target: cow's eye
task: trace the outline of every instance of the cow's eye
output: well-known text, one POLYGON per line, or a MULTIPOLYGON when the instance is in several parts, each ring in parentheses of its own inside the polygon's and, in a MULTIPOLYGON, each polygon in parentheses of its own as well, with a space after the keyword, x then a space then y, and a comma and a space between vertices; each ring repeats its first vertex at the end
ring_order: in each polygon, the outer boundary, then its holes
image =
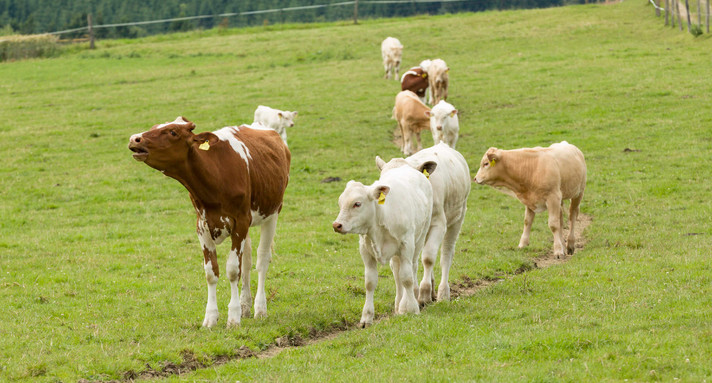
POLYGON ((361 206, 361 203, 359 202, 355 202, 353 206, 355 208, 357 208, 361 206))
POLYGON ((175 131, 171 130, 170 133, 172 136, 177 136, 177 133, 175 131))

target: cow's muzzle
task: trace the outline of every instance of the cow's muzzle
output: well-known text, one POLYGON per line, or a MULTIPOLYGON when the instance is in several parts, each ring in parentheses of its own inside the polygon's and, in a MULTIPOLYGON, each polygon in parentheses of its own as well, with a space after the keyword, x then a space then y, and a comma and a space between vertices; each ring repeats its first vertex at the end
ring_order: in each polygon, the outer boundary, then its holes
POLYGON ((140 134, 131 136, 128 148, 133 152, 133 158, 137 160, 142 162, 146 160, 148 156, 148 151, 143 147, 142 142, 142 138, 140 134))

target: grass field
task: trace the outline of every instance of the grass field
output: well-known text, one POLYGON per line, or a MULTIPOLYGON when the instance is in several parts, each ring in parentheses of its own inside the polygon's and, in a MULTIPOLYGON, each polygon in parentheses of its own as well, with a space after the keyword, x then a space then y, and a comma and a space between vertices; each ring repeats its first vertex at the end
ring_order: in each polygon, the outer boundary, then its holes
MULTIPOLYGON (((400 85, 382 79, 379 44, 387 36, 398 36, 405 46, 403 68, 427 58, 444 58, 451 68, 450 102, 461 111, 459 147, 474 174, 485 149, 528 147, 566 140, 582 149, 588 162, 588 185, 581 211, 594 220, 585 233, 589 243, 566 264, 516 275, 468 297, 429 306, 421 315, 392 317, 393 279, 388 266, 382 266, 374 304, 380 321, 366 330, 350 330, 311 346, 289 349, 272 358, 238 360, 163 379, 174 381, 665 381, 712 381, 712 202, 712 92, 711 40, 666 28, 645 1, 627 1, 620 4, 364 21, 356 26, 349 23, 295 25, 157 36, 138 40, 100 41, 95 51, 74 48, 53 59, 0 63, 0 131, 4 142, 0 150, 0 381, 66 382, 127 379, 191 355, 206 364, 236 354, 242 345, 259 352, 283 336, 304 338, 352 326, 359 320, 364 298, 363 271, 356 236, 337 236, 329 226, 338 213, 337 198, 350 178, 369 183, 379 177, 373 158, 401 156, 392 139, 391 107, 400 85), (221 320, 213 330, 201 328, 207 294, 193 210, 187 193, 179 183, 130 158, 128 136, 182 115, 196 123, 200 132, 250 121, 257 104, 298 111, 297 125, 289 132, 293 166, 267 281, 269 318, 244 319, 239 329, 225 329, 229 284, 222 278, 217 288, 221 320), (320 183, 325 177, 340 177, 342 182, 320 183)), ((551 238, 544 213, 536 218, 529 249, 517 249, 524 209, 519 202, 488 187, 474 185, 454 261, 451 282, 511 274, 550 250, 551 238)), ((221 246, 219 258, 223 269, 228 247, 221 246)))

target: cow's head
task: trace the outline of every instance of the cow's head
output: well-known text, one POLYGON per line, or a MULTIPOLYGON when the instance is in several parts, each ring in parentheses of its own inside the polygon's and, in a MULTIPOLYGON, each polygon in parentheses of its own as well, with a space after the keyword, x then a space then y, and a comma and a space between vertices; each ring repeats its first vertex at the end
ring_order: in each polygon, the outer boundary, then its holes
POLYGON ((502 150, 492 147, 487 150, 487 151, 482 158, 479 169, 475 177, 475 181, 479 184, 484 184, 491 185, 498 177, 498 170, 502 167, 498 164, 501 157, 500 152, 502 150))
POLYGON ((280 125, 284 127, 293 127, 294 125, 294 119, 297 117, 298 113, 297 111, 281 111, 277 113, 280 120, 280 125))
POLYGON ((369 228, 376 214, 375 210, 378 204, 384 204, 391 187, 377 183, 369 186, 352 180, 348 182, 344 191, 340 196, 338 202, 340 211, 338 216, 332 225, 335 232, 343 234, 367 234, 369 228))
POLYGON ((448 119, 452 120, 449 125, 454 126, 457 122, 458 110, 452 105, 441 99, 431 110, 425 112, 426 117, 430 118, 430 126, 434 141, 436 143, 443 139, 443 128, 446 124, 448 119))
POLYGON ((165 171, 186 160, 190 151, 195 150, 209 150, 210 145, 214 145, 219 139, 214 134, 207 132, 196 135, 192 132, 196 125, 182 117, 178 117, 175 121, 153 126, 150 130, 139 134, 135 134, 130 137, 129 148, 133 153, 134 160, 144 162, 155 169, 165 171))
POLYGON ((402 166, 409 166, 422 173, 428 178, 435 170, 437 166, 436 162, 431 160, 427 160, 411 157, 405 159, 401 158, 393 158, 387 163, 377 155, 375 159, 377 167, 378 167, 382 174, 388 171, 388 170, 398 168, 402 166))

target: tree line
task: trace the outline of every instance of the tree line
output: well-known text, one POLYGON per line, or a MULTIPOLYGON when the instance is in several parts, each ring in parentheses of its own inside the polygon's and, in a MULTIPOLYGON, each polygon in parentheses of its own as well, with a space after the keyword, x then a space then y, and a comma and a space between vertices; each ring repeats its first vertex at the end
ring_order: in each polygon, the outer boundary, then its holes
MULTIPOLYGON (((203 15, 212 15, 336 3, 344 0, 52 0, 0 0, 0 35, 13 33, 28 34, 45 33, 87 26, 87 14, 91 13, 94 25, 125 23, 203 15)), ((343 20, 353 17, 354 8, 345 5, 288 12, 280 12, 228 17, 215 17, 139 26, 131 26, 97 29, 95 33, 98 38, 140 37, 152 34, 189 30, 198 28, 207 29, 219 26, 234 27, 290 22, 317 22, 343 20)), ((496 9, 540 8, 587 2, 587 0, 468 0, 456 2, 448 2, 384 4, 369 4, 366 0, 362 0, 358 7, 359 18, 398 17, 420 14, 435 14, 482 11, 496 9)))

